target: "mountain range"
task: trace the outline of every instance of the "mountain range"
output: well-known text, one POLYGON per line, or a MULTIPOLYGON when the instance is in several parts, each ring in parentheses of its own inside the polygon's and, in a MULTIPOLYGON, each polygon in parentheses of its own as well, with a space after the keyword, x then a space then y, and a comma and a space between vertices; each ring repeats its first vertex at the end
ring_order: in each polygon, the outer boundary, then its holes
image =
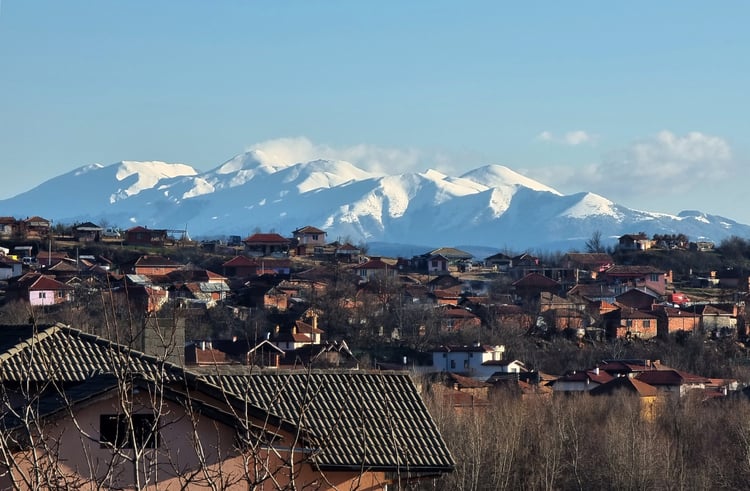
POLYGON ((731 235, 750 236, 750 227, 727 218, 694 211, 683 211, 677 215, 629 209, 589 191, 567 195, 500 165, 485 165, 454 178, 432 169, 424 172, 387 175, 365 171, 346 161, 318 160, 282 165, 258 149, 234 157, 209 172, 200 172, 187 164, 125 161, 105 166, 97 164, 85 166, 46 181, 31 190, 0 202, 0 215, 22 217, 38 215, 57 223, 72 224, 87 221, 125 229, 139 224, 151 228, 186 229, 192 238, 215 238, 230 235, 246 236, 255 231, 274 231, 286 236, 299 227, 310 225, 327 230, 329 240, 346 239, 356 243, 423 244, 437 247, 468 245, 513 251, 581 249, 586 240, 599 231, 604 243, 626 233, 683 233, 690 238, 719 241, 731 235))

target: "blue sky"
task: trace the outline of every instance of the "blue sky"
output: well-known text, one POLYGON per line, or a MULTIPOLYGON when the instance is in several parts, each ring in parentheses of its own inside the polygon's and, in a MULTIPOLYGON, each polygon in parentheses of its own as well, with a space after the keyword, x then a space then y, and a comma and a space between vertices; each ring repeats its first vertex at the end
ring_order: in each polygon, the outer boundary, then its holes
POLYGON ((503 164, 566 193, 593 191, 628 207, 673 213, 694 208, 750 223, 750 210, 741 205, 748 178, 749 90, 750 4, 746 2, 638 1, 618 2, 270 1, 69 1, 1 0, 0 11, 0 199, 16 195, 52 177, 92 163, 110 164, 122 160, 157 160, 186 163, 205 171, 252 147, 269 147, 299 158, 346 157, 362 167, 392 172, 438 169, 454 175, 488 163, 503 164))

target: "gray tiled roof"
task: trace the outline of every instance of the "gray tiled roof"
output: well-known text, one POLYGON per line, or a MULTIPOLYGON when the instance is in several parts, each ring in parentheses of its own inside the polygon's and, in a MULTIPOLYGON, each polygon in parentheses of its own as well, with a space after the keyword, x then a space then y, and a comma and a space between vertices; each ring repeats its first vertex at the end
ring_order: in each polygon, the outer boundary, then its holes
POLYGON ((81 382, 101 373, 123 374, 130 373, 153 379, 159 377, 165 380, 175 380, 181 378, 181 369, 168 363, 163 363, 155 358, 127 348, 102 338, 59 324, 46 326, 0 326, 0 349, 0 382, 40 381, 81 382))
MULTIPOLYGON (((244 374, 199 375, 101 338, 61 324, 42 326, 0 326, 0 383, 57 381, 76 391, 74 400, 83 400, 108 389, 111 375, 164 381, 201 380, 210 388, 222 390, 237 401, 246 401, 251 408, 297 426, 321 447, 314 457, 321 469, 364 469, 407 472, 417 474, 452 470, 454 463, 445 443, 411 379, 404 373, 344 371, 279 371, 244 374)), ((51 411, 60 403, 53 397, 49 400, 51 411)))
POLYGON ((314 371, 310 372, 265 372, 247 375, 206 376, 206 380, 234 395, 246 398, 248 402, 290 421, 296 422, 312 433, 322 448, 316 459, 321 468, 363 468, 417 472, 453 469, 453 460, 447 447, 409 375, 401 373, 381 372, 377 373, 314 371))

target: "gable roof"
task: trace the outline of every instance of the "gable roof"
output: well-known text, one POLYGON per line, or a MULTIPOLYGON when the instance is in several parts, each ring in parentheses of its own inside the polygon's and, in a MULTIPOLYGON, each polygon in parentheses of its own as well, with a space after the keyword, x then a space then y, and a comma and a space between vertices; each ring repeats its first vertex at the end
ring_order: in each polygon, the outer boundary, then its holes
POLYGON ((291 372, 262 372, 250 375, 206 376, 207 381, 222 388, 229 393, 245 398, 248 402, 290 421, 298 421, 320 440, 321 450, 314 458, 322 470, 345 469, 357 470, 363 468, 388 471, 400 469, 412 472, 451 470, 454 464, 450 453, 408 374, 389 372, 374 373, 317 371, 301 373, 291 372), (300 408, 300 400, 307 402, 300 408))
POLYGON ((657 389, 651 385, 637 379, 629 377, 617 377, 590 390, 589 393, 594 396, 599 395, 608 395, 623 391, 634 392, 640 397, 652 397, 657 395, 657 389))
POLYGON ((247 244, 289 244, 290 240, 276 233, 256 233, 246 238, 243 242, 247 244))
POLYGON ((300 228, 293 231, 293 235, 312 234, 318 235, 321 234, 326 234, 326 232, 322 230, 312 226, 305 226, 300 228))
POLYGON ((259 266, 258 262, 246 256, 238 255, 222 264, 222 266, 227 267, 257 267, 259 266))
POLYGON ((109 341, 60 324, 41 326, 0 326, 0 384, 57 381, 81 391, 72 399, 78 401, 111 390, 114 377, 151 381, 176 382, 163 390, 178 390, 182 382, 218 400, 260 416, 293 425, 315 444, 311 459, 323 470, 381 470, 413 474, 450 471, 455 465, 446 444, 409 375, 404 373, 345 371, 275 371, 236 375, 218 374, 214 371, 190 371, 109 341))
POLYGON ((548 277, 536 272, 532 272, 514 282, 512 285, 518 287, 545 288, 551 288, 560 287, 560 283, 548 277))
POLYGON ((136 373, 149 378, 162 378, 168 381, 179 377, 180 369, 174 365, 160 361, 156 358, 101 338, 61 324, 36 327, 31 325, 17 326, 0 326, 1 339, 8 340, 0 345, 0 382, 45 381, 53 380, 61 382, 81 382, 89 379, 95 374, 108 373, 113 374, 136 373))
POLYGON ((710 384, 711 380, 705 377, 674 369, 669 369, 665 370, 654 370, 642 372, 636 376, 641 381, 654 386, 659 386, 693 384, 710 384))
POLYGON ((423 256, 428 257, 437 255, 441 255, 450 260, 460 260, 469 259, 473 258, 473 255, 469 253, 456 248, 448 247, 442 247, 428 252, 423 256))
POLYGON ((136 260, 135 265, 137 267, 169 267, 180 268, 184 267, 184 265, 176 261, 164 257, 160 255, 142 255, 136 260))

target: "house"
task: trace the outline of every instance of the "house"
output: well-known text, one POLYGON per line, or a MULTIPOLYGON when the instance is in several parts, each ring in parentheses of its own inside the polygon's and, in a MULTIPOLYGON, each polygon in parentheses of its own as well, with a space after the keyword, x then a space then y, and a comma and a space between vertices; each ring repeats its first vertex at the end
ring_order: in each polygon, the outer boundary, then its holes
POLYGON ((8 293, 13 296, 27 302, 32 306, 45 306, 54 305, 70 301, 72 298, 74 288, 57 280, 52 277, 38 273, 28 273, 19 278, 9 286, 8 293))
POLYGON ((655 304, 659 302, 660 296, 654 292, 646 288, 642 289, 632 288, 620 294, 615 299, 615 303, 632 309, 642 310, 646 311, 651 310, 655 304))
POLYGON ((561 287, 560 283, 548 277, 536 272, 532 272, 519 279, 512 283, 517 296, 521 298, 526 303, 531 302, 539 298, 541 293, 545 292, 550 293, 560 293, 561 287))
POLYGON ((575 271, 576 282, 584 280, 596 280, 598 275, 604 271, 615 265, 615 263, 611 255, 604 253, 567 253, 563 259, 563 267, 575 271))
POLYGON ((453 332, 468 329, 481 327, 481 319, 475 314, 469 310, 463 307, 453 306, 447 306, 440 309, 440 314, 441 330, 453 332))
POLYGON ((486 410, 490 406, 489 393, 491 387, 488 383, 454 373, 441 372, 427 378, 429 394, 443 406, 459 414, 470 413, 486 410))
POLYGON ((638 374, 637 379, 656 388, 659 394, 670 395, 680 397, 687 395, 691 390, 698 389, 702 390, 711 385, 712 381, 708 378, 674 369, 663 369, 661 370, 655 370, 645 371, 638 374))
POLYGON ((283 256, 288 254, 291 241, 283 237, 276 233, 256 233, 243 240, 246 254, 253 257, 274 256, 283 256))
POLYGON ((73 235, 74 239, 80 242, 97 242, 101 240, 102 234, 105 229, 91 222, 86 222, 73 226, 73 235))
POLYGON ((644 251, 649 249, 653 246, 652 242, 645 233, 640 233, 636 234, 626 234, 618 238, 618 248, 627 251, 644 251))
POLYGON ((386 278, 396 278, 398 271, 395 265, 390 264, 379 257, 372 257, 368 260, 353 267, 357 274, 361 279, 363 281, 367 281, 379 276, 386 278))
POLYGON ((649 339, 656 337, 657 333, 658 317, 653 313, 622 306, 623 307, 601 315, 606 333, 609 338, 630 339, 628 338, 649 339))
POLYGON ((15 237, 20 236, 22 226, 20 222, 13 217, 4 216, 0 218, 0 238, 5 239, 9 239, 15 237))
POLYGON ((672 281, 671 274, 660 269, 650 266, 626 265, 615 265, 602 273, 601 276, 604 281, 615 290, 618 295, 633 288, 642 289, 648 289, 660 296, 665 295, 667 287, 672 281))
POLYGON ((485 380, 498 370, 497 366, 492 363, 502 361, 505 350, 504 346, 494 346, 477 344, 469 346, 457 346, 445 345, 432 350, 432 364, 433 370, 460 374, 481 380, 485 380))
POLYGON ((151 229, 140 226, 136 226, 125 231, 124 236, 124 244, 129 245, 138 245, 159 247, 164 246, 168 238, 168 233, 166 229, 151 229))
POLYGON ((485 267, 489 268, 495 271, 504 272, 508 272, 511 267, 512 267, 513 261, 511 257, 505 254, 501 253, 497 253, 484 259, 484 263, 485 267))
POLYGON ((555 394, 566 393, 574 393, 587 392, 599 386, 612 380, 613 376, 596 367, 590 370, 572 371, 548 383, 553 389, 555 394))
POLYGON ((185 265, 159 255, 142 255, 135 261, 133 268, 133 272, 138 275, 155 276, 165 276, 177 270, 185 268, 185 265))
POLYGON ((200 340, 188 343, 185 347, 185 362, 188 367, 195 366, 240 365, 249 365, 264 368, 276 368, 280 365, 279 361, 286 353, 267 339, 254 344, 248 340, 237 339, 236 335, 233 339, 205 340, 200 340))
POLYGON ((21 276, 23 273, 23 263, 9 256, 2 254, 0 257, 0 280, 5 280, 21 276))
POLYGON ((222 264, 223 272, 227 277, 238 277, 245 278, 257 275, 259 264, 255 260, 242 255, 238 255, 222 264))
POLYGON ((736 304, 702 304, 691 307, 692 311, 701 316, 701 328, 704 333, 713 337, 737 336, 738 317, 741 317, 744 308, 736 304))
POLYGON ((326 243, 326 232, 315 227, 310 226, 307 226, 297 229, 292 232, 292 236, 296 254, 300 256, 313 255, 315 252, 316 248, 322 248, 326 243))
POLYGON ((44 239, 50 236, 51 225, 51 221, 38 216, 33 216, 22 221, 22 232, 26 239, 44 239))
POLYGON ((211 487, 230 490, 288 487, 299 489, 400 489, 420 479, 435 477, 452 470, 455 462, 408 373, 352 371, 345 372, 257 370, 226 374, 211 367, 188 370, 106 340, 59 324, 48 326, 3 326, 7 335, 0 343, 0 391, 0 429, 6 442, 13 442, 0 457, 0 489, 23 484, 22 476, 36 475, 41 488, 188 489, 211 487))
POLYGON ((428 275, 449 274, 448 269, 449 260, 441 254, 433 254, 426 258, 427 272, 428 275))
POLYGON ((350 263, 358 262, 361 254, 361 249, 349 243, 342 244, 336 244, 334 254, 337 261, 345 262, 350 263))
POLYGON ((285 351, 285 352, 295 350, 307 345, 318 345, 322 343, 322 335, 325 332, 318 328, 317 323, 317 317, 313 317, 313 323, 309 324, 300 320, 295 321, 289 330, 277 330, 273 336, 271 336, 270 341, 279 348, 285 351))
POLYGON ((647 422, 654 422, 658 412, 657 399, 658 391, 655 387, 635 378, 625 377, 615 377, 609 381, 595 387, 588 392, 592 396, 632 395, 637 397, 640 405, 640 413, 641 419, 647 422))
POLYGON ((575 298, 584 299, 590 301, 602 301, 614 304, 616 295, 614 289, 603 282, 599 281, 595 283, 584 283, 578 284, 569 289, 566 296, 570 298, 575 298))
POLYGON ((657 332, 660 337, 666 337, 670 334, 679 333, 690 333, 699 330, 701 319, 700 315, 692 311, 663 305, 658 305, 653 309, 658 318, 657 332))

